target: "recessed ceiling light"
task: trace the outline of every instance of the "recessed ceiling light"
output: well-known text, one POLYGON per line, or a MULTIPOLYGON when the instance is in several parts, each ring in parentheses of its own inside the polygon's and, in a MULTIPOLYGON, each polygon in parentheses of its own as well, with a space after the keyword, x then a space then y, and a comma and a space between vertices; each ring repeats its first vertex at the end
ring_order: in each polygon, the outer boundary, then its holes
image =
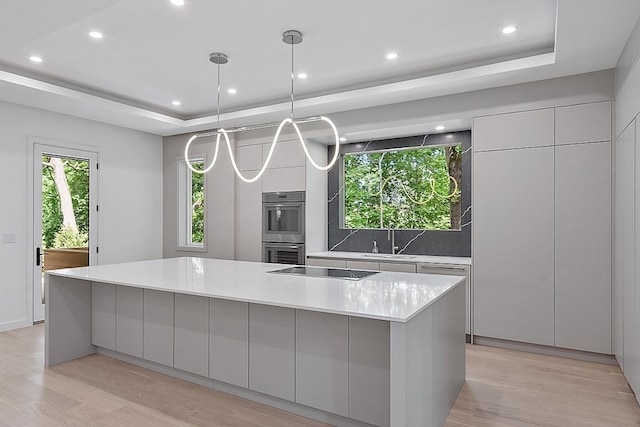
POLYGON ((440 131, 445 130, 445 126, 441 125, 439 125, 435 127, 435 130, 440 131))
POLYGON ((95 39, 101 39, 103 38, 103 34, 100 32, 96 31, 93 31, 89 32, 90 37, 91 37, 95 39))
POLYGON ((173 100, 175 101, 172 101, 172 105, 176 106, 180 106, 181 104, 181 102, 177 100, 173 100))
POLYGON ((179 6, 183 6, 184 4, 184 0, 170 0, 170 2, 174 5, 179 6))
POLYGON ((237 92, 238 91, 234 88, 230 88, 226 91, 230 94, 236 94, 237 92))
POLYGON ((451 134, 447 134, 446 137, 449 138, 453 138, 453 135, 451 134))
POLYGON ((41 57, 37 56, 31 56, 30 59, 33 62, 39 63, 43 62, 43 59, 41 57))
POLYGON ((296 76, 300 79, 305 79, 307 78, 307 74, 305 73, 300 73, 296 76))
POLYGON ((504 27, 502 31, 503 34, 510 34, 515 32, 516 31, 516 27, 514 26, 506 26, 508 27, 504 27))
POLYGON ((386 55, 386 58, 390 60, 397 59, 398 55, 396 52, 391 52, 386 55))
POLYGON ((341 142, 346 142, 347 140, 347 138, 343 136, 344 137, 340 137, 339 140, 341 142))

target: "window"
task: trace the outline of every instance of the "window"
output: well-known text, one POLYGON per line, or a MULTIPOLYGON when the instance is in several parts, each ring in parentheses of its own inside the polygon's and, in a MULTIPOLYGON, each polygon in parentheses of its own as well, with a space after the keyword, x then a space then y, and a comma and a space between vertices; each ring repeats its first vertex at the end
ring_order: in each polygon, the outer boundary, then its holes
POLYGON ((358 153, 345 154, 343 164, 344 201, 343 208, 343 227, 354 229, 382 229, 461 230, 461 193, 460 186, 462 175, 462 149, 460 144, 358 153))
MULTIPOLYGON (((205 251, 205 185, 204 174, 196 173, 189 169, 184 159, 178 159, 178 166, 178 245, 180 249, 195 250, 205 251)), ((191 159, 191 165, 196 169, 200 170, 204 169, 204 158, 191 159)))

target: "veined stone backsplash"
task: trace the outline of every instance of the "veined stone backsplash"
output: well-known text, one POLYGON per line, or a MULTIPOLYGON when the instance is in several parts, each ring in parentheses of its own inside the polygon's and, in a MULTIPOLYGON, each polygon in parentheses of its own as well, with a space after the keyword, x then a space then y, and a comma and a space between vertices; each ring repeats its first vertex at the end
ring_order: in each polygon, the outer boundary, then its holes
MULTIPOLYGON (((461 218, 461 230, 395 230, 395 241, 399 253, 417 255, 462 256, 467 257, 471 256, 471 158, 471 130, 455 132, 423 135, 342 145, 340 149, 340 154, 381 150, 386 149, 450 144, 455 141, 462 144, 461 218), (446 137, 453 134, 453 138, 446 137)), ((328 173, 328 249, 335 251, 360 252, 371 252, 375 240, 380 253, 391 253, 391 243, 388 239, 388 231, 377 229, 341 229, 341 216, 340 212, 344 189, 342 186, 341 167, 335 166, 328 173)), ((333 154, 333 147, 329 147, 329 159, 333 154)))

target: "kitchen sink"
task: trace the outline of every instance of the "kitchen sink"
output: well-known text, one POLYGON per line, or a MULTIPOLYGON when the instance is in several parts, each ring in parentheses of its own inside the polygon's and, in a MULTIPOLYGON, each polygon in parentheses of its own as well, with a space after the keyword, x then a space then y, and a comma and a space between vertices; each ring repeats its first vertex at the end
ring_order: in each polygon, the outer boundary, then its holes
POLYGON ((412 255, 392 254, 378 254, 370 253, 372 254, 366 253, 368 254, 363 254, 363 257, 378 258, 378 259, 382 258, 387 259, 412 259, 416 257, 412 255))

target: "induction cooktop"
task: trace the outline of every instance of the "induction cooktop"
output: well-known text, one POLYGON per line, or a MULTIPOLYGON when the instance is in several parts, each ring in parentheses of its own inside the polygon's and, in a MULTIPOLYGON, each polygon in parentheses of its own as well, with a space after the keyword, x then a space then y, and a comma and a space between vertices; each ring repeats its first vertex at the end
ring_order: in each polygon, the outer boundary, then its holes
POLYGON ((292 267, 276 270, 269 271, 270 273, 285 274, 298 275, 310 277, 337 278, 357 281, 358 280, 379 273, 375 271, 371 271, 348 269, 321 267, 297 266, 292 267))

